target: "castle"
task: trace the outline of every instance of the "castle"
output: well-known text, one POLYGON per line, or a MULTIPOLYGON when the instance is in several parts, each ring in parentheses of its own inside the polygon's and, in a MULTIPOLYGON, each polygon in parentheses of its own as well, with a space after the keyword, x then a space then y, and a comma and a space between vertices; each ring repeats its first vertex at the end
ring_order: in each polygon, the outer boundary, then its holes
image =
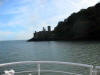
POLYGON ((34 36, 34 40, 48 40, 52 39, 53 35, 53 32, 51 30, 51 26, 49 26, 48 25, 47 30, 43 27, 43 30, 38 32, 35 31, 34 36))

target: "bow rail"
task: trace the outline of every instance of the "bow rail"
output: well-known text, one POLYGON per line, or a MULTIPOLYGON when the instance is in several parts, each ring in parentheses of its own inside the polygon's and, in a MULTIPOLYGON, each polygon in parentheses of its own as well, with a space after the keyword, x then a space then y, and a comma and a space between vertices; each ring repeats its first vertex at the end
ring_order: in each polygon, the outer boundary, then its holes
POLYGON ((2 67, 14 65, 19 65, 24 64, 22 65, 27 64, 36 64, 37 66, 37 70, 31 71, 23 71, 17 72, 14 70, 13 69, 8 71, 4 71, 4 74, 1 75, 12 75, 24 73, 28 73, 28 75, 32 75, 32 72, 37 72, 37 75, 41 75, 41 72, 51 72, 60 73, 72 75, 83 75, 81 74, 80 74, 69 72, 57 70, 49 70, 45 69, 47 70, 42 70, 41 67, 42 64, 52 64, 65 65, 73 66, 77 67, 75 66, 82 67, 89 68, 90 72, 89 75, 93 75, 93 66, 91 65, 84 64, 76 63, 68 62, 54 61, 19 61, 21 62, 16 62, 8 63, 0 64, 0 69, 2 67))

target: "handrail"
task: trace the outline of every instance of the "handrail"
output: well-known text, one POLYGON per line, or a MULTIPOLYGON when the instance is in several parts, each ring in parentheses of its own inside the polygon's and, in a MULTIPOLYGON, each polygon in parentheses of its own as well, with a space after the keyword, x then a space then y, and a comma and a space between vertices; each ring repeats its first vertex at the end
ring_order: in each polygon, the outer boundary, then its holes
MULTIPOLYGON (((8 63, 0 64, 0 67, 8 66, 12 65, 25 64, 37 64, 37 69, 38 75, 40 75, 40 72, 45 70, 40 70, 40 65, 43 64, 56 64, 69 65, 74 66, 85 67, 90 69, 90 75, 93 75, 92 71, 93 73, 93 66, 91 65, 84 64, 76 63, 68 62, 54 61, 21 61, 19 62, 14 62, 8 63)), ((80 75, 82 74, 77 74, 68 72, 60 71, 46 70, 44 71, 48 71, 52 72, 50 71, 55 72, 59 72, 62 73, 60 72, 67 73, 76 75, 80 75)), ((30 71, 25 71, 28 72, 30 71)), ((19 72, 14 72, 17 73, 19 72)), ((25 72, 24 70, 23 72, 25 72)), ((20 71, 19 73, 21 73, 20 71)), ((9 74, 8 73, 8 75, 9 75, 9 74)), ((14 74, 13 73, 13 75, 14 75, 14 74)))
MULTIPOLYGON (((41 70, 41 72, 55 72, 68 74, 74 75, 78 75, 75 73, 67 72, 63 71, 59 71, 51 70, 41 70)), ((38 72, 37 70, 33 71, 27 71, 15 72, 17 74, 23 73, 27 73, 38 72)), ((82 74, 77 74, 80 75, 82 74)))
POLYGON ((94 73, 94 75, 97 75, 98 72, 100 72, 100 66, 95 66, 94 73))
POLYGON ((55 61, 22 61, 18 62, 14 62, 8 63, 0 64, 0 67, 11 65, 20 64, 33 64, 31 63, 38 64, 59 64, 70 65, 75 66, 88 67, 94 67, 91 65, 83 64, 77 63, 67 62, 55 61))
POLYGON ((100 66, 96 66, 95 69, 100 69, 100 66))

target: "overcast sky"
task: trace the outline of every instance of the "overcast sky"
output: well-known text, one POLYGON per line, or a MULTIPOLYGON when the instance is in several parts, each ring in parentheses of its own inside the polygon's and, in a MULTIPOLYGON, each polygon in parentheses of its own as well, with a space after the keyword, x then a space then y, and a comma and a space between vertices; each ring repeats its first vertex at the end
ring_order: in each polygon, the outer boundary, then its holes
POLYGON ((45 27, 49 25, 53 28, 57 25, 58 21, 62 21, 70 15, 71 15, 71 13, 79 11, 81 9, 86 8, 90 6, 92 6, 99 2, 100 0, 0 0, 0 40, 25 40, 31 38, 33 36, 33 32, 36 30, 37 31, 42 30, 42 27, 45 27))

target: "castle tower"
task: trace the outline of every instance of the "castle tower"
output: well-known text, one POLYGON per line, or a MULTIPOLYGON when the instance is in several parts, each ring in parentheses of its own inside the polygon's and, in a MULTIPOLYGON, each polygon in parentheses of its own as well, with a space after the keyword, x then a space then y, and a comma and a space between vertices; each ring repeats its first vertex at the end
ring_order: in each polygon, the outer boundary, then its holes
POLYGON ((51 31, 51 26, 48 26, 48 31, 51 31))
POLYGON ((35 30, 34 37, 35 39, 37 37, 36 33, 37 33, 35 30))
POLYGON ((43 26, 43 31, 47 31, 46 30, 43 26))

